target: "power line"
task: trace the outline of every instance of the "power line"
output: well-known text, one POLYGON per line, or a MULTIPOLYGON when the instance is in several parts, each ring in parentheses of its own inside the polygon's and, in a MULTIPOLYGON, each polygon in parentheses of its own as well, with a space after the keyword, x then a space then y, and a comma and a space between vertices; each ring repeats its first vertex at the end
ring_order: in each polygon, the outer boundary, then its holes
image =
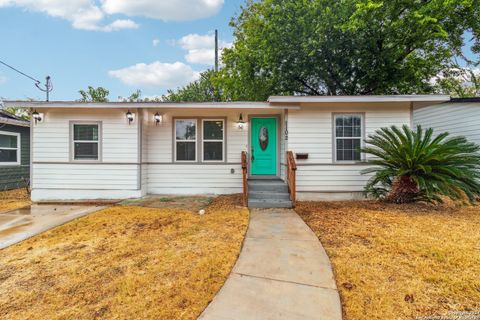
POLYGON ((40 81, 28 75, 21 71, 6 63, 0 60, 0 63, 15 71, 36 82, 36 83, 40 83, 40 81))
POLYGON ((0 60, 0 63, 20 74, 34 81, 35 82, 35 86, 40 90, 46 93, 46 101, 49 101, 49 92, 53 91, 53 86, 51 81, 51 77, 47 75, 46 80, 44 85, 43 83, 44 89, 42 86, 41 81, 25 73, 6 63, 0 60))

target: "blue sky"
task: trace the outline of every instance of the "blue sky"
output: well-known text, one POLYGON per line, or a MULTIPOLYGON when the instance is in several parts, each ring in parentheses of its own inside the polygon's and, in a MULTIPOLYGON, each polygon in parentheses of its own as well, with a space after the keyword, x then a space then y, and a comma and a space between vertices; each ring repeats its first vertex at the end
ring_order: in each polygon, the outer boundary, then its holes
MULTIPOLYGON (((54 88, 50 100, 74 100, 79 98, 78 90, 93 86, 102 86, 110 90, 110 99, 114 101, 119 96, 126 96, 140 88, 144 96, 155 96, 163 94, 169 89, 184 85, 197 77, 199 72, 213 66, 213 30, 218 29, 222 47, 230 45, 232 40, 232 31, 228 24, 232 16, 237 15, 244 0, 145 0, 138 1, 111 0, 0 0, 0 59, 42 81, 47 74, 52 77, 54 88)), ((31 98, 43 100, 45 95, 37 89, 31 81, 0 64, 0 97, 11 100, 31 98)))
MULTIPOLYGON (((232 31, 228 24, 232 16, 239 12, 244 0, 180 0, 176 1, 146 0, 143 8, 122 5, 122 1, 106 0, 111 5, 108 9, 101 8, 101 3, 90 0, 57 1, 51 0, 0 0, 0 59, 43 82, 46 75, 52 76, 54 88, 50 100, 78 100, 78 91, 89 86, 102 86, 110 90, 110 100, 116 100, 118 96, 127 96, 138 88, 142 90, 144 96, 162 95, 167 89, 185 84, 196 77, 198 73, 212 66, 213 29, 218 29, 222 46, 227 46, 232 40, 232 31), (90 18, 78 17, 78 11, 90 18)), ((44 99, 44 94, 37 89, 31 81, 0 64, 0 97, 7 99, 44 99)))

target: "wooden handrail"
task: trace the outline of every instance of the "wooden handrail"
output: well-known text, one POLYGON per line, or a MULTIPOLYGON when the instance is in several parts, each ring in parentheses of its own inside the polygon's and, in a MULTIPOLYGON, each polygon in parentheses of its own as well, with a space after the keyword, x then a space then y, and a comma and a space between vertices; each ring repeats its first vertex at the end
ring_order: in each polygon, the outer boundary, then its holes
POLYGON ((248 176, 248 160, 247 152, 242 150, 241 157, 242 172, 243 178, 243 204, 246 208, 248 205, 248 184, 247 180, 248 176))
POLYGON ((287 151, 287 174, 288 190, 290 195, 290 199, 292 202, 292 206, 295 207, 296 203, 296 172, 297 168, 295 160, 295 158, 292 151, 287 151))

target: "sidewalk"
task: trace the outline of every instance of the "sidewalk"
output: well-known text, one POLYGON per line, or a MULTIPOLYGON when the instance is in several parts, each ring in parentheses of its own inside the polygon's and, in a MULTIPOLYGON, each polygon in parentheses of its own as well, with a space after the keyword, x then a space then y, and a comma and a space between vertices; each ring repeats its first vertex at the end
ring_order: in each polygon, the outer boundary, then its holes
POLYGON ((237 319, 241 320, 260 319, 264 320, 269 319, 275 320, 288 319, 315 319, 336 320, 342 318, 341 307, 339 296, 328 257, 316 236, 293 210, 252 210, 249 227, 241 254, 231 274, 220 291, 198 319, 205 320, 216 320, 237 319))

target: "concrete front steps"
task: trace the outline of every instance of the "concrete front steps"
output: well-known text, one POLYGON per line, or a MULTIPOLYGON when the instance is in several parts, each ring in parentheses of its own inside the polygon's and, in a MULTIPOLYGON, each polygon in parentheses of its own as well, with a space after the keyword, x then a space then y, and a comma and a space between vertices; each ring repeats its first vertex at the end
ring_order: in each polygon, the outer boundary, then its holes
POLYGON ((286 183, 279 179, 248 179, 248 208, 292 208, 292 203, 288 191, 288 187, 286 183))

